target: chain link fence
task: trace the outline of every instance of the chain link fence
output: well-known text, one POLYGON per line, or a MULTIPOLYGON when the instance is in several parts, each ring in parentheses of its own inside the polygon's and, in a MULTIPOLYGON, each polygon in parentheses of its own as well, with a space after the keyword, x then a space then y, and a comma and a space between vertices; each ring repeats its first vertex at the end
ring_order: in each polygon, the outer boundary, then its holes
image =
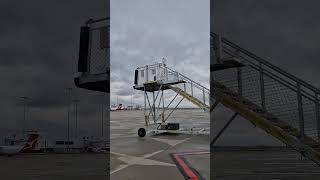
POLYGON ((109 19, 106 18, 104 19, 94 21, 90 21, 87 23, 90 28, 89 33, 89 41, 88 62, 88 69, 87 69, 89 74, 99 74, 106 73, 109 69, 110 65, 109 67, 110 52, 109 41, 110 43, 109 32, 110 32, 109 19))

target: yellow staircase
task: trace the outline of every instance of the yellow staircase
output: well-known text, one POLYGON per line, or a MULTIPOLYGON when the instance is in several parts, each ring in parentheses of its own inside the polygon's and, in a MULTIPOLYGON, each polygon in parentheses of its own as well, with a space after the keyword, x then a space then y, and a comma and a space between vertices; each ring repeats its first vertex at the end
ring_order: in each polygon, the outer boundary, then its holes
MULTIPOLYGON (((211 49, 213 56, 210 67, 211 75, 211 96, 216 102, 215 104, 220 103, 227 108, 235 112, 235 115, 239 115, 253 124, 308 158, 320 165, 320 90, 312 85, 272 64, 266 60, 252 53, 215 33, 211 33, 211 49)), ((224 128, 220 131, 219 136, 232 120, 231 118, 224 128)), ((218 136, 210 143, 213 145, 218 136)))
POLYGON ((185 91, 180 88, 176 86, 170 86, 170 90, 171 89, 180 95, 185 98, 192 103, 202 109, 206 111, 210 110, 209 109, 209 106, 207 105, 206 104, 195 97, 191 95, 185 91))
POLYGON ((318 164, 320 164, 320 144, 311 137, 305 136, 304 142, 299 141, 300 135, 298 130, 286 122, 282 121, 272 114, 264 110, 257 105, 246 99, 242 97, 237 93, 232 91, 222 84, 214 80, 214 92, 213 97, 226 107, 237 113, 243 117, 248 120, 256 126, 262 129, 284 143, 292 147, 299 152, 308 157, 312 160, 318 164))

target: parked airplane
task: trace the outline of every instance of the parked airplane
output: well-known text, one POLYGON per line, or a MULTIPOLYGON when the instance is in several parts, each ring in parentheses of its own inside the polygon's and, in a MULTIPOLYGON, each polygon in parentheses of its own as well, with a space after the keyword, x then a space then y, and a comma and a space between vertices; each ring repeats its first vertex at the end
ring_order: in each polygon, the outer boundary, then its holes
POLYGON ((125 110, 125 106, 122 104, 115 105, 115 104, 111 106, 110 110, 113 111, 121 110, 125 110))
POLYGON ((36 152, 40 151, 36 149, 38 145, 39 138, 39 134, 29 134, 28 140, 24 143, 16 144, 15 143, 13 140, 10 145, 0 146, 0 154, 2 155, 6 155, 11 156, 15 154, 24 153, 36 152))

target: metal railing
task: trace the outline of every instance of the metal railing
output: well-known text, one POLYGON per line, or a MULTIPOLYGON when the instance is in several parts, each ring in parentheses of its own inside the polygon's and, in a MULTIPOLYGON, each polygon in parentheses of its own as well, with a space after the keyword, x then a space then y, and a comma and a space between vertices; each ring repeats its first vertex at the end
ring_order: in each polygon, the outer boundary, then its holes
POLYGON ((209 107, 210 91, 208 88, 191 79, 184 75, 167 67, 165 67, 169 77, 171 73, 172 74, 176 80, 184 81, 186 83, 175 85, 187 93, 194 98, 195 98, 205 104, 209 107))
POLYGON ((214 80, 218 81, 247 99, 258 105, 263 109, 275 115, 280 119, 288 123, 299 130, 299 140, 303 142, 306 136, 310 137, 315 140, 320 141, 320 119, 319 98, 320 90, 310 84, 295 76, 270 63, 266 60, 242 48, 228 40, 219 36, 215 33, 211 33, 211 53, 214 57, 215 61, 213 65, 219 63, 223 63, 223 59, 232 59, 241 63, 245 66, 242 67, 232 68, 214 72, 213 76, 214 80))

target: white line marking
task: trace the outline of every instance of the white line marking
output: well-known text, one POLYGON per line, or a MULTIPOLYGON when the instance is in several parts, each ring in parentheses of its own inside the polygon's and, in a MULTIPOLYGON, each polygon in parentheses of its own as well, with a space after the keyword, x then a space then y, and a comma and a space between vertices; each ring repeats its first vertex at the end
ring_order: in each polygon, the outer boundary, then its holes
POLYGON ((151 138, 151 139, 161 142, 165 143, 171 146, 175 146, 184 142, 192 138, 187 138, 183 140, 173 140, 167 139, 155 138, 151 138))
POLYGON ((116 169, 110 172, 112 174, 133 165, 138 165, 153 166, 157 165, 158 166, 165 166, 176 167, 176 165, 175 164, 167 163, 159 161, 148 159, 146 158, 149 158, 164 151, 165 150, 161 150, 148 154, 143 155, 145 156, 139 157, 130 155, 122 154, 123 153, 109 152, 112 154, 120 156, 118 159, 119 160, 127 164, 123 165, 121 165, 116 169))

